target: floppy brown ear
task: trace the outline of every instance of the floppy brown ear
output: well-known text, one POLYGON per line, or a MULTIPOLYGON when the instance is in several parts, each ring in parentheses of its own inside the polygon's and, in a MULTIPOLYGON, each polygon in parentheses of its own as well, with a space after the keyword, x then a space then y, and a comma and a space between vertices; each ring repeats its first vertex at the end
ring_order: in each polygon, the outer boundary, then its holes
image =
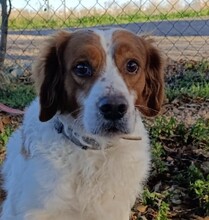
POLYGON ((137 101, 139 102, 135 104, 138 105, 140 110, 145 116, 150 116, 148 117, 154 116, 158 114, 161 108, 162 102, 163 104, 164 94, 164 76, 163 72, 164 62, 159 50, 152 45, 152 40, 146 39, 145 40, 145 44, 147 48, 147 60, 145 74, 145 85, 144 89, 142 93, 142 97, 137 101))
POLYGON ((64 75, 63 52, 64 54, 65 47, 70 37, 70 33, 66 32, 60 32, 53 36, 45 42, 44 47, 40 50, 40 54, 37 60, 34 65, 33 70, 33 76, 40 99, 40 113, 39 117, 40 121, 46 121, 52 118, 60 108, 61 100, 64 96, 65 91, 64 90, 64 80, 63 82, 64 75))

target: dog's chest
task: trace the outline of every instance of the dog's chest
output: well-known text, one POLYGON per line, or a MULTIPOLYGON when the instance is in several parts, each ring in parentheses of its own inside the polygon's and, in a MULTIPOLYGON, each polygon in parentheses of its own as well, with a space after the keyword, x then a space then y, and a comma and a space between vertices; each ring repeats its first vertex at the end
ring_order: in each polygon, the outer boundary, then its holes
MULTIPOLYGON (((118 148, 110 149, 106 152, 99 152, 79 150, 68 154, 68 159, 62 160, 55 164, 57 171, 59 174, 59 178, 56 182, 56 186, 54 186, 52 195, 59 195, 59 199, 63 201, 61 203, 65 204, 68 209, 70 205, 72 209, 80 207, 81 210, 87 209, 93 206, 95 207, 100 206, 105 206, 105 204, 117 204, 125 200, 131 206, 139 190, 140 176, 141 172, 140 171, 142 164, 140 164, 140 153, 137 147, 129 147, 132 151, 128 153, 125 148, 118 148)), ((50 201, 54 201, 51 197, 50 201)), ((56 203, 57 198, 54 199, 56 203)))

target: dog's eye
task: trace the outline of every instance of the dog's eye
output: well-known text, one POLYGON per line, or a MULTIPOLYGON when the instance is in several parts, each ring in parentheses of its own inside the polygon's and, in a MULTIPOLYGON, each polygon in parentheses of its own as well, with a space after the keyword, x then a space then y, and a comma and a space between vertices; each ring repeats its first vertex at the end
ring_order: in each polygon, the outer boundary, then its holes
POLYGON ((126 65, 126 70, 127 70, 129 74, 136 74, 139 68, 139 67, 138 63, 134 60, 129 60, 126 65))
POLYGON ((73 69, 74 73, 78 76, 81 77, 85 77, 92 76, 93 72, 93 70, 91 66, 88 62, 82 61, 84 62, 80 62, 75 65, 73 69))

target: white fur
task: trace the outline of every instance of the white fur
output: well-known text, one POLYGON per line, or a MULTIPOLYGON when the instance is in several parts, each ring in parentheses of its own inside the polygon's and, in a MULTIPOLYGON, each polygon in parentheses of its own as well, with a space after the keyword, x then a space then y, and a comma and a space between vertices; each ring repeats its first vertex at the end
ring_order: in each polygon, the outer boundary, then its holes
POLYGON ((113 32, 118 29, 111 29, 107 31, 102 31, 96 30, 96 33, 100 36, 100 40, 104 50, 107 55, 106 58, 106 64, 102 75, 92 87, 90 93, 84 102, 84 126, 88 132, 92 133, 97 132, 95 129, 99 129, 105 123, 101 115, 96 113, 98 110, 96 104, 101 97, 110 96, 123 96, 128 102, 128 107, 129 105, 128 111, 123 119, 122 123, 126 123, 126 130, 130 133, 134 132, 135 120, 135 107, 134 103, 135 101, 135 97, 134 92, 130 92, 127 87, 118 70, 112 58, 112 49, 111 40, 113 32))
POLYGON ((76 120, 69 115, 59 115, 59 112, 50 120, 46 122, 40 122, 38 117, 39 111, 39 102, 38 98, 33 102, 27 110, 24 119, 23 124, 12 136, 9 141, 7 148, 7 158, 3 168, 3 173, 5 177, 5 189, 8 193, 6 200, 3 205, 1 220, 116 220, 129 220, 130 210, 134 203, 136 198, 142 190, 143 184, 148 175, 150 159, 148 135, 144 127, 139 114, 134 107, 134 97, 128 90, 125 83, 119 75, 110 58, 107 62, 107 66, 104 72, 103 77, 111 79, 104 82, 100 79, 94 84, 85 100, 79 100, 84 106, 84 110, 81 114, 80 118, 81 122, 77 124, 76 120), (107 93, 122 94, 128 99, 129 108, 125 119, 132 134, 140 136, 143 140, 124 140, 119 137, 115 138, 101 137, 93 136, 104 146, 101 150, 83 150, 74 144, 61 133, 59 135, 53 126, 57 117, 63 122, 66 132, 70 125, 75 129, 79 130, 81 124, 84 124, 83 134, 89 133, 97 126, 101 116, 97 116, 97 111, 95 107, 97 99, 104 95, 108 88, 112 88, 107 93), (110 143, 113 147, 106 149, 105 146, 110 143), (110 71, 114 77, 109 77, 110 71), (21 153, 23 147, 26 153, 21 153))
POLYGON ((128 220, 129 216, 129 211, 142 187, 142 183, 147 176, 149 160, 149 151, 147 134, 139 116, 137 126, 138 133, 143 139, 139 141, 118 140, 114 146, 106 150, 83 150, 75 146, 68 140, 54 130, 53 123, 54 118, 48 122, 42 123, 38 121, 38 102, 36 99, 26 112, 23 126, 13 134, 8 144, 7 155, 7 159, 4 165, 3 173, 6 177, 5 189, 8 190, 8 196, 3 206, 3 211, 2 220, 21 220, 26 219, 33 220, 63 220, 67 219, 78 220, 128 220), (24 158, 20 153, 23 142, 22 135, 22 129, 25 136, 30 152, 29 158, 24 158))

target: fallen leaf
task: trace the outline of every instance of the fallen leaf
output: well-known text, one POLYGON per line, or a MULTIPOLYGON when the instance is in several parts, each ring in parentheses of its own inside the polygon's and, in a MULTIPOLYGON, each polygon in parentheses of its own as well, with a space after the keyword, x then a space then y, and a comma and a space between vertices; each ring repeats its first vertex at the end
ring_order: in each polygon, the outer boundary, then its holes
POLYGON ((137 210, 142 213, 144 213, 146 211, 147 207, 148 206, 140 205, 138 207, 137 205, 137 210))
POLYGON ((209 220, 209 216, 203 217, 199 217, 193 216, 196 217, 197 220, 209 220))
POLYGON ((2 120, 0 118, 0 132, 2 133, 4 130, 4 126, 2 120))
POLYGON ((11 118, 9 116, 6 116, 2 117, 2 123, 5 125, 7 125, 11 123, 11 118))

